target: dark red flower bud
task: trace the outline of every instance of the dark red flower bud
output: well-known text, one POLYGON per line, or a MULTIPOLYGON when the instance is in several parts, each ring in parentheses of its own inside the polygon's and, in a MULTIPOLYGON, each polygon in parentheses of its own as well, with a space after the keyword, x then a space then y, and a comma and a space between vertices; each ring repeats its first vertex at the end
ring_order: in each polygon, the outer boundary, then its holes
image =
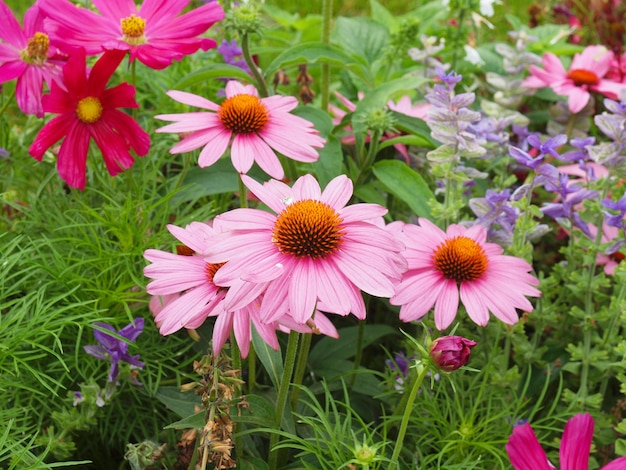
POLYGON ((453 371, 466 364, 469 360, 471 349, 478 343, 459 336, 445 336, 434 340, 430 346, 430 355, 435 364, 444 371, 449 372, 453 371))

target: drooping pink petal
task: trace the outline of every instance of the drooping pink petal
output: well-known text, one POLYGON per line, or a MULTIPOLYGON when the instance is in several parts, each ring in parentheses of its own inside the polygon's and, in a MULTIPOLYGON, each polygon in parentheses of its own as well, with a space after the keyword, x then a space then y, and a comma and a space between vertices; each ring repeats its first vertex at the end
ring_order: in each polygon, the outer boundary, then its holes
POLYGON ((61 145, 57 161, 57 167, 59 175, 69 186, 83 190, 86 182, 86 162, 90 138, 89 131, 79 122, 74 122, 67 133, 66 137, 61 145))

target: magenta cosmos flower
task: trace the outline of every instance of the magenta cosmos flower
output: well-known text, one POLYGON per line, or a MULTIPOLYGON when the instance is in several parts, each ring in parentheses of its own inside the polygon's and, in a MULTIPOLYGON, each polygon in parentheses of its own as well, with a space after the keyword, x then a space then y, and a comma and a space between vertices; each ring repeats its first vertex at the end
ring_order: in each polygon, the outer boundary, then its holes
POLYGON ((261 305, 261 319, 266 322, 274 321, 289 311, 297 323, 306 323, 316 310, 345 315, 352 313, 362 320, 366 313, 360 290, 379 297, 388 297, 393 294, 393 280, 398 279, 405 263, 400 254, 402 246, 383 226, 382 216, 388 211, 383 207, 373 204, 346 205, 352 195, 352 182, 344 175, 334 178, 322 192, 318 183, 311 175, 302 176, 290 187, 276 180, 271 180, 263 185, 244 175, 243 180, 246 186, 275 213, 246 208, 232 210, 215 218, 215 223, 220 224, 223 232, 219 239, 213 240, 205 259, 213 263, 228 262, 215 274, 215 282, 237 291, 237 300, 230 308, 247 304, 257 293, 243 292, 240 280, 266 286, 261 305))
MULTIPOLYGON (((304 333, 319 333, 334 337, 338 336, 337 331, 327 318, 318 312, 314 323, 298 324, 288 315, 281 318, 279 322, 264 323, 260 319, 261 296, 241 308, 233 309, 224 308, 231 289, 214 284, 214 277, 223 264, 209 264, 201 255, 209 249, 212 239, 218 231, 206 223, 194 222, 184 228, 168 224, 168 229, 183 245, 178 245, 176 254, 152 249, 146 250, 144 257, 152 263, 144 268, 144 274, 153 280, 147 285, 147 292, 154 295, 150 302, 150 307, 161 334, 166 335, 173 333, 183 328, 195 329, 201 326, 208 317, 216 317, 212 335, 213 352, 217 355, 233 331, 243 357, 248 355, 251 339, 251 329, 253 325, 263 340, 276 351, 279 347, 276 331, 280 329, 286 331, 294 330, 304 333)), ((249 285, 247 292, 262 292, 264 285, 249 285)))
POLYGON ((64 137, 58 154, 57 167, 60 176, 72 187, 84 189, 86 180, 86 161, 91 138, 93 138, 102 153, 108 172, 113 176, 133 165, 134 159, 130 153, 130 147, 140 156, 146 155, 150 147, 150 137, 131 117, 116 108, 137 108, 134 87, 125 83, 106 89, 106 84, 126 54, 122 51, 109 51, 100 58, 87 77, 85 50, 79 48, 72 55, 62 70, 67 92, 54 82, 50 93, 42 100, 44 112, 60 114, 43 126, 29 150, 33 157, 41 161, 45 151, 64 137))
POLYGON ((428 220, 420 217, 419 225, 405 224, 399 237, 406 247, 404 254, 409 266, 390 301, 394 305, 401 305, 400 318, 404 321, 420 320, 434 306, 435 325, 440 330, 447 328, 456 316, 460 298, 472 320, 483 327, 489 322, 489 310, 498 318, 509 325, 518 322, 517 308, 529 312, 534 308, 525 296, 539 296, 541 292, 534 287, 539 284, 538 280, 528 272, 533 268, 523 259, 502 255, 502 248, 495 244, 486 242, 486 229, 479 225, 468 228, 451 224, 445 232, 428 220))
MULTIPOLYGON (((593 435, 594 425, 593 419, 588 413, 576 415, 568 421, 563 434, 559 452, 560 470, 589 470, 589 458, 593 435)), ((515 470, 552 470, 556 468, 550 463, 531 426, 527 423, 515 427, 506 447, 512 465, 515 470)), ((622 457, 604 466, 601 470, 624 470, 626 466, 626 457, 622 457)))
POLYGON ((538 88, 549 87, 553 89, 556 94, 568 96, 568 104, 570 112, 577 113, 586 106, 590 98, 590 91, 598 92, 612 99, 619 99, 620 92, 626 89, 625 85, 604 78, 610 68, 613 58, 613 53, 602 46, 588 46, 583 52, 574 56, 569 71, 566 71, 558 57, 551 53, 544 53, 543 58, 544 70, 532 64, 530 70, 531 76, 524 80, 523 86, 530 88, 538 88))
POLYGON ((315 149, 323 146, 325 142, 311 122, 289 113, 298 105, 296 97, 275 95, 267 98, 259 98, 257 90, 251 85, 243 85, 235 81, 229 81, 226 86, 226 100, 220 105, 196 95, 179 91, 169 91, 168 95, 177 101, 189 105, 209 110, 211 112, 201 112, 159 115, 155 118, 176 122, 159 129, 155 132, 191 133, 171 149, 171 153, 182 153, 204 147, 200 153, 198 164, 202 167, 207 167, 215 163, 226 151, 230 144, 232 164, 238 172, 244 174, 249 171, 255 161, 269 176, 281 180, 284 176, 283 169, 274 150, 292 159, 303 162, 315 162, 319 156, 315 149))
POLYGON ((130 61, 137 59, 152 69, 162 69, 170 65, 173 60, 178 60, 201 49, 206 50, 216 47, 216 41, 198 36, 204 33, 216 22, 221 21, 224 17, 223 9, 216 1, 179 15, 191 0, 145 0, 139 8, 133 0, 93 0, 93 4, 101 12, 101 16, 87 8, 81 8, 66 0, 40 0, 41 7, 49 18, 44 25, 60 48, 84 47, 89 55, 99 54, 104 50, 116 49, 130 52, 130 61))
POLYGON ((44 17, 37 3, 27 10, 24 17, 24 29, 22 29, 10 10, 2 0, 0 0, 0 38, 4 43, 0 42, 0 84, 17 78, 16 91, 16 100, 21 111, 27 114, 34 114, 38 117, 43 117, 44 113, 41 102, 43 81, 50 88, 54 80, 60 82, 61 67, 64 62, 56 52, 56 48, 50 48, 50 40, 43 28, 44 17))

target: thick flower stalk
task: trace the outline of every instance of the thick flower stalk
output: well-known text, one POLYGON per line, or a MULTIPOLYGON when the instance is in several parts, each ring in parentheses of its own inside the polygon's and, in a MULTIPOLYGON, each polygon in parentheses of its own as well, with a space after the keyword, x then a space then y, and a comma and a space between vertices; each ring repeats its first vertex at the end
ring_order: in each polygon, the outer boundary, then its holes
POLYGON ((539 296, 540 292, 536 287, 540 282, 529 272, 533 268, 521 258, 502 255, 502 248, 495 244, 486 242, 486 229, 480 225, 467 228, 457 225, 450 225, 445 232, 428 220, 420 217, 418 225, 406 224, 398 236, 406 247, 404 255, 409 265, 389 302, 400 307, 400 319, 404 321, 420 320, 434 306, 435 325, 440 330, 446 329, 453 321, 458 311, 459 297, 472 321, 484 327, 488 322, 490 310, 498 319, 508 324, 516 324, 519 318, 516 308, 530 313, 534 308, 526 296, 539 296))
POLYGON ((0 41, 0 71, 0 84, 13 80, 17 78, 16 91, 16 100, 21 111, 27 114, 32 114, 43 118, 44 112, 41 101, 44 80, 50 89, 54 80, 61 86, 61 68, 66 59, 58 54, 56 47, 51 47, 49 35, 45 33, 43 27, 44 17, 37 2, 26 11, 24 18, 24 28, 22 29, 11 11, 4 2, 0 0, 0 41))
POLYGON ((84 47, 89 55, 99 54, 104 50, 120 50, 129 52, 131 61, 136 59, 153 69, 162 69, 170 65, 173 60, 178 60, 201 49, 205 51, 215 47, 216 43, 213 39, 201 37, 212 25, 224 18, 224 12, 218 2, 212 2, 180 15, 191 0, 146 0, 138 7, 133 0, 93 0, 93 4, 101 14, 75 5, 67 0, 40 0, 41 7, 48 18, 45 25, 55 43, 63 50, 71 51, 74 47, 84 47))
POLYGON ((28 151, 36 159, 41 161, 45 152, 58 141, 63 139, 58 155, 57 166, 59 174, 71 187, 84 189, 86 181, 86 163, 90 140, 94 139, 102 154, 108 172, 113 176, 131 167, 134 163, 134 159, 130 152, 131 147, 140 157, 146 155, 150 147, 150 137, 130 116, 116 108, 135 108, 139 106, 135 100, 135 88, 126 82, 111 88, 106 88, 107 83, 121 62, 125 54, 123 51, 109 51, 102 56, 87 75, 85 51, 77 48, 62 70, 66 90, 53 82, 51 93, 43 97, 43 108, 45 112, 59 114, 42 127, 28 151))
POLYGON ((320 158, 315 148, 321 148, 325 142, 311 122, 290 113, 298 104, 297 98, 277 95, 260 99, 256 89, 251 85, 244 85, 231 80, 226 86, 226 100, 220 105, 196 95, 180 91, 169 91, 168 95, 177 101, 192 106, 208 110, 210 112, 200 112, 157 115, 156 118, 175 123, 158 129, 157 132, 190 133, 169 151, 174 154, 188 152, 202 147, 198 163, 201 168, 213 165, 229 148, 233 165, 238 172, 243 174, 247 173, 255 162, 271 177, 281 180, 284 176, 284 171, 275 151, 295 160, 303 162, 313 162, 320 158))
POLYGON ((248 189, 270 208, 273 213, 255 209, 236 209, 220 215, 215 220, 223 233, 212 244, 205 257, 211 263, 227 263, 215 274, 215 282, 236 291, 234 295, 237 299, 227 308, 238 308, 254 300, 256 291, 238 281, 264 286, 264 293, 260 308, 261 319, 266 322, 277 320, 289 311, 299 324, 313 319, 315 309, 341 315, 353 314, 360 319, 365 318, 366 313, 361 291, 380 297, 390 297, 394 291, 394 285, 406 265, 400 253, 402 246, 393 235, 384 229, 382 216, 388 211, 383 207, 373 204, 346 205, 352 195, 352 182, 344 175, 334 178, 322 192, 317 181, 310 174, 299 178, 292 187, 273 179, 263 185, 246 176, 241 177, 248 189))

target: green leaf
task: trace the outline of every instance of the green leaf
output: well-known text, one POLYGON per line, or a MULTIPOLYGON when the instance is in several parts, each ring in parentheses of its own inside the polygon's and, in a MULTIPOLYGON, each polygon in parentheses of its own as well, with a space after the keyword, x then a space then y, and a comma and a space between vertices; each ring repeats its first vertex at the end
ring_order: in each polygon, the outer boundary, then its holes
POLYGON ((167 425, 164 429, 194 429, 203 428, 206 423, 206 412, 202 411, 182 419, 176 422, 167 425))
POLYGON ((385 26, 386 26, 389 31, 393 31, 397 27, 398 23, 395 16, 388 10, 376 0, 370 0, 371 17, 376 21, 385 26))
POLYGON ((364 58, 368 64, 372 64, 383 55, 384 48, 387 46, 389 39, 389 32, 387 28, 379 23, 371 19, 360 17, 354 18, 338 17, 332 35, 333 42, 341 45, 346 52, 355 57, 364 58))
MULTIPOLYGON (((313 370, 319 367, 323 367, 328 368, 330 364, 335 363, 339 365, 338 369, 343 370, 342 362, 355 355, 356 351, 358 334, 358 326, 344 328, 339 330, 340 339, 325 337, 320 340, 311 351, 309 358, 309 363, 313 370)), ((382 325, 365 325, 364 330, 362 348, 366 347, 384 336, 395 333, 398 331, 389 325, 380 324, 382 325)))
POLYGON ((430 141, 421 136, 411 135, 404 135, 402 136, 396 137, 383 141, 379 146, 379 150, 398 144, 409 145, 422 148, 430 146, 430 141))
POLYGON ((264 470, 269 469, 268 463, 262 459, 253 456, 249 456, 245 455, 244 457, 237 457, 237 467, 241 470, 264 470))
POLYGON ((424 180, 419 174, 402 162, 398 160, 383 160, 375 164, 373 168, 373 172, 376 177, 387 189, 391 193, 406 203, 416 216, 429 217, 430 213, 429 201, 434 199, 434 194, 424 180))
POLYGON ((232 419, 238 423, 244 423, 262 427, 273 427, 276 419, 276 405, 266 397, 252 394, 253 395, 246 395, 245 399, 248 403, 248 407, 240 415, 232 419))
POLYGON ((348 55, 335 46, 319 42, 306 42, 287 49, 277 57, 274 60, 265 71, 265 76, 271 77, 280 69, 292 65, 304 63, 313 63, 320 62, 345 67, 364 77, 365 72, 362 67, 358 66, 354 58, 348 55))
POLYGON ((191 392, 182 392, 178 387, 160 387, 157 391, 156 398, 167 406, 171 410, 177 414, 182 418, 187 418, 195 413, 195 406, 201 406, 201 401, 198 396, 191 392))
POLYGON ((252 330, 252 337, 253 343, 258 359, 260 360, 268 374, 275 388, 278 389, 280 383, 282 378, 283 370, 283 365, 282 354, 280 350, 274 351, 259 335, 253 327, 252 330))
POLYGON ((212 64, 196 70, 185 76, 174 85, 172 89, 180 90, 184 90, 198 83, 220 78, 233 78, 248 81, 250 80, 250 75, 241 69, 237 67, 227 64, 212 64))

